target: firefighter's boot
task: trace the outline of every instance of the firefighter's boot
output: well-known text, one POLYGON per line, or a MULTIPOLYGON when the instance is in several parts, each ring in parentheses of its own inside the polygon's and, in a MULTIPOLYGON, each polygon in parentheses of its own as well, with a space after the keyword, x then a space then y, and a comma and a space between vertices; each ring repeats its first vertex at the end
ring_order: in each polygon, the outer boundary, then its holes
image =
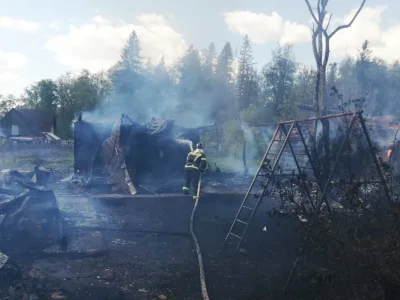
POLYGON ((186 195, 188 195, 189 191, 189 188, 187 187, 183 187, 182 191, 183 189, 183 194, 186 195))

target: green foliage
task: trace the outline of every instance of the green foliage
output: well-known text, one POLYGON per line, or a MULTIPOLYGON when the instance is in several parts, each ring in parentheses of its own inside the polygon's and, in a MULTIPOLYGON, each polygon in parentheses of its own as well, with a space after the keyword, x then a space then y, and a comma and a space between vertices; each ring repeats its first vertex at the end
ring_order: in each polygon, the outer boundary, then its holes
POLYGON ((261 107, 253 106, 251 106, 241 112, 241 118, 244 122, 249 123, 260 123, 273 122, 274 120, 271 112, 270 105, 268 103, 261 107))
POLYGON ((57 84, 53 80, 49 79, 44 79, 31 86, 25 90, 26 96, 25 98, 27 106, 28 106, 34 109, 40 109, 47 110, 56 111, 58 97, 58 93, 57 84))
POLYGON ((203 91, 203 87, 205 83, 205 77, 202 68, 201 60, 199 52, 191 45, 185 54, 179 62, 179 81, 177 85, 178 109, 179 112, 187 112, 192 111, 203 116, 204 110, 204 105, 203 101, 205 101, 203 91))
MULTIPOLYGON (((312 69, 303 66, 298 68, 295 83, 293 99, 299 104, 312 105, 315 97, 315 86, 316 70, 312 69)), ((298 110, 298 117, 304 118, 308 115, 306 113, 298 110)))
POLYGON ((216 77, 218 78, 227 85, 232 84, 233 80, 233 55, 231 45, 228 41, 224 46, 219 56, 218 57, 216 67, 216 77))
POLYGON ((213 89, 213 96, 211 106, 211 119, 218 120, 221 122, 232 119, 237 116, 238 108, 234 84, 233 63, 233 55, 231 46, 228 41, 224 46, 216 61, 215 69, 215 73, 212 79, 213 89))
POLYGON ((72 136, 72 122, 76 113, 80 111, 91 111, 100 103, 106 100, 110 92, 110 84, 104 73, 92 74, 88 70, 83 70, 80 74, 73 76, 71 74, 67 74, 59 78, 57 82, 58 90, 58 99, 57 120, 58 118, 57 134, 63 137, 68 138, 72 136))
MULTIPOLYGON (((242 143, 234 138, 233 132, 242 137, 238 120, 251 123, 265 123, 288 119, 295 119, 309 116, 311 112, 299 108, 298 104, 311 106, 315 97, 315 85, 316 73, 314 69, 299 65, 296 61, 290 45, 276 48, 272 53, 272 60, 264 66, 260 73, 256 69, 249 38, 245 35, 238 57, 238 65, 234 66, 234 56, 230 42, 226 42, 219 54, 213 42, 206 50, 198 51, 192 44, 174 66, 167 66, 163 58, 155 63, 142 57, 140 42, 135 32, 132 32, 121 52, 120 60, 111 68, 105 72, 93 74, 86 70, 74 75, 67 73, 55 80, 45 79, 28 86, 21 97, 0 96, 0 115, 3 115, 13 107, 25 107, 37 109, 49 109, 56 112, 58 119, 57 133, 63 138, 71 138, 72 134, 71 124, 78 111, 93 111, 106 117, 119 116, 122 112, 131 115, 134 120, 140 122, 148 121, 152 117, 175 119, 179 125, 193 127, 217 123, 223 132, 219 135, 228 135, 225 142, 242 143)), ((339 91, 344 101, 366 97, 365 111, 370 115, 390 114, 400 119, 400 107, 397 103, 400 92, 400 62, 389 65, 374 56, 367 40, 361 47, 357 59, 348 58, 338 63, 331 63, 327 71, 327 95, 333 86, 339 91)), ((342 106, 337 97, 327 96, 327 108, 337 110, 342 106)), ((221 138, 214 135, 215 142, 221 145, 221 138)))
POLYGON ((237 84, 237 90, 239 110, 241 111, 247 108, 251 105, 257 103, 259 98, 259 86, 258 75, 254 65, 251 46, 248 36, 246 35, 244 38, 241 48, 239 60, 238 72, 236 80, 237 84))
POLYGON ((23 100, 17 98, 12 95, 10 95, 4 96, 0 95, 0 118, 5 116, 6 113, 13 108, 17 108, 23 105, 23 100))
POLYGON ((141 52, 141 48, 140 43, 135 31, 133 31, 129 37, 127 42, 125 46, 123 48, 121 52, 121 59, 119 63, 120 68, 123 69, 138 72, 142 69, 142 58, 140 52, 141 52))
POLYGON ((287 119, 291 119, 297 116, 297 111, 293 105, 295 102, 294 96, 296 77, 297 64, 293 55, 292 46, 288 45, 287 46, 279 47, 272 52, 272 61, 265 66, 262 70, 262 93, 264 102, 270 104, 274 118, 277 121, 287 119))

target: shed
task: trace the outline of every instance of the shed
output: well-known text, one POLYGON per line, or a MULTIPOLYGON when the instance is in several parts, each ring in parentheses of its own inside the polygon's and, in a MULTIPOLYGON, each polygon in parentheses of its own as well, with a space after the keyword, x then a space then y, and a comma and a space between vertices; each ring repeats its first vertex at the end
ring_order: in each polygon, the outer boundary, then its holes
POLYGON ((55 115, 52 111, 46 110, 15 109, 13 108, 0 120, 0 124, 1 130, 7 137, 18 136, 22 136, 37 137, 42 136, 42 133, 45 132, 55 133, 56 129, 56 122, 55 115))

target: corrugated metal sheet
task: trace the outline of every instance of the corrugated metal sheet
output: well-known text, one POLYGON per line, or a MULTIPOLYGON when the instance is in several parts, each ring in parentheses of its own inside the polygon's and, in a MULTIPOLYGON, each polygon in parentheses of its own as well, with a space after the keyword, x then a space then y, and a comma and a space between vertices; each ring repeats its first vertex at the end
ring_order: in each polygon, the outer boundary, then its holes
POLYGON ((4 254, 0 252, 0 269, 6 264, 9 258, 4 254))
POLYGON ((137 191, 131 180, 130 176, 127 170, 125 162, 125 157, 122 152, 120 148, 120 130, 121 122, 119 119, 114 125, 112 129, 111 136, 104 140, 101 146, 103 156, 107 171, 110 176, 106 183, 114 185, 113 189, 121 193, 135 195, 137 191))
POLYGON ((59 137, 54 134, 50 132, 43 132, 43 133, 48 139, 57 141, 62 139, 59 138, 59 137))

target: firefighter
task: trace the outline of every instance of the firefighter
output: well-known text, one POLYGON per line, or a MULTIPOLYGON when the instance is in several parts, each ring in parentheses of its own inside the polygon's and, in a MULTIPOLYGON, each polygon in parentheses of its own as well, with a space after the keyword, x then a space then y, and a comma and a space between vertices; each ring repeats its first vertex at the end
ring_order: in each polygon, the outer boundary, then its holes
POLYGON ((195 150, 189 153, 186 160, 185 171, 185 184, 183 188, 183 192, 186 196, 189 192, 191 186, 194 200, 197 196, 197 190, 200 177, 200 174, 204 172, 208 164, 206 157, 203 152, 203 145, 200 143, 198 143, 195 150))

